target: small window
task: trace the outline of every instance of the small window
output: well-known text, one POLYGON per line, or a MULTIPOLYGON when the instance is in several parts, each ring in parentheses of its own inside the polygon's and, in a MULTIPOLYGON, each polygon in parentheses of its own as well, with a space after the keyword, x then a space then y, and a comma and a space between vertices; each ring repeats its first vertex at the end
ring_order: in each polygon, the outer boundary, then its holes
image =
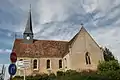
POLYGON ((90 56, 88 52, 85 54, 86 64, 91 64, 90 56))
POLYGON ((47 60, 47 69, 50 68, 50 60, 47 60))
POLYGON ((59 60, 59 68, 62 68, 62 60, 59 60))
POLYGON ((37 69, 37 61, 36 58, 33 62, 33 69, 37 69))
POLYGON ((26 35, 29 36, 29 34, 26 35))
POLYGON ((23 59, 19 59, 19 61, 23 61, 23 59))

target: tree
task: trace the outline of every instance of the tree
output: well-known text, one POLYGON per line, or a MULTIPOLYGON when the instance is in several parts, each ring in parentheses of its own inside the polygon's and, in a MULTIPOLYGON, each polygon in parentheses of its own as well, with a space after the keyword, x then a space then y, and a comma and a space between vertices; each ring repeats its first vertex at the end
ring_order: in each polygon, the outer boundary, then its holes
POLYGON ((108 61, 103 61, 99 63, 98 68, 98 73, 99 75, 107 77, 111 80, 120 80, 120 74, 119 76, 120 72, 120 65, 117 60, 112 60, 108 61))
POLYGON ((111 51, 107 48, 105 46, 105 48, 103 52, 104 57, 105 61, 116 60, 114 56, 111 51))
POLYGON ((119 61, 112 60, 110 61, 106 61, 100 62, 98 66, 98 70, 103 72, 108 71, 113 71, 120 70, 120 66, 118 62, 119 61))

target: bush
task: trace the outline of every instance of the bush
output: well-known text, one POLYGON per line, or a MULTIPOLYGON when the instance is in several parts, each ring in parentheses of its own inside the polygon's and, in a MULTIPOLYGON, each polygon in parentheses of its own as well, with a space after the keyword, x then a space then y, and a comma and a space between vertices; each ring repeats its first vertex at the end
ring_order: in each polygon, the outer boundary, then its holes
MULTIPOLYGON (((28 76, 27 75, 26 80, 120 80, 120 75, 119 77, 120 71, 120 70, 117 70, 117 72, 115 71, 108 71, 110 72, 106 71, 106 73, 103 73, 103 71, 100 72, 99 70, 99 75, 97 72, 93 71, 86 72, 88 71, 77 72, 74 70, 68 70, 65 72, 59 71, 57 72, 57 76, 53 73, 52 73, 49 75, 46 74, 33 76, 28 76)), ((23 77, 16 76, 13 80, 23 80, 23 77)))
POLYGON ((57 76, 53 73, 52 72, 49 76, 50 79, 55 79, 56 77, 57 76))
POLYGON ((15 80, 23 80, 23 76, 16 76, 12 79, 15 80))
POLYGON ((113 60, 109 61, 105 61, 101 62, 100 63, 98 66, 98 73, 99 75, 107 77, 111 80, 120 80, 120 74, 119 76, 120 72, 120 66, 118 62, 119 61, 113 60))
POLYGON ((64 72, 62 71, 57 71, 57 76, 60 77, 58 76, 63 76, 64 74, 64 72))
POLYGON ((101 72, 100 75, 103 76, 107 77, 111 80, 120 80, 120 70, 114 71, 110 70, 112 71, 101 72))
POLYGON ((65 72, 64 73, 65 76, 69 76, 77 74, 79 74, 79 72, 77 72, 74 70, 68 70, 65 72))
POLYGON ((120 69, 120 65, 119 65, 118 61, 114 60, 110 61, 104 61, 99 63, 98 67, 98 71, 107 71, 111 70, 115 71, 120 69))

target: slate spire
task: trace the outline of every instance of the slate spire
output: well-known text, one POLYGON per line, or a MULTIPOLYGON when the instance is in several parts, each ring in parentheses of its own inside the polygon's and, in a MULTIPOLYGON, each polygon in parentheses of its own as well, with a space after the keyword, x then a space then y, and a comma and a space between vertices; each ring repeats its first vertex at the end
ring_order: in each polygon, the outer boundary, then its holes
POLYGON ((29 14, 27 22, 24 33, 23 32, 24 43, 33 43, 33 38, 34 34, 33 36, 32 24, 32 20, 31 9, 31 4, 30 7, 29 14))
POLYGON ((29 14, 26 26, 24 33, 24 34, 28 33, 26 34, 30 33, 28 34, 33 34, 32 26, 32 22, 31 11, 31 4, 30 7, 29 14))

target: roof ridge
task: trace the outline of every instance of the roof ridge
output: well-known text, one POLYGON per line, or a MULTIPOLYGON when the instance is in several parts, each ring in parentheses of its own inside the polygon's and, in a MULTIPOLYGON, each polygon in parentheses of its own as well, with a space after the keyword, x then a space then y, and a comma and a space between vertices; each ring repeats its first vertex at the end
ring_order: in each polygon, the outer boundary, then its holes
MULTIPOLYGON (((42 40, 37 39, 33 39, 33 40, 40 41, 52 41, 63 42, 69 42, 69 40, 48 40, 40 39, 42 40)), ((17 39, 19 38, 15 39, 16 40, 24 40, 22 39, 17 39)))

